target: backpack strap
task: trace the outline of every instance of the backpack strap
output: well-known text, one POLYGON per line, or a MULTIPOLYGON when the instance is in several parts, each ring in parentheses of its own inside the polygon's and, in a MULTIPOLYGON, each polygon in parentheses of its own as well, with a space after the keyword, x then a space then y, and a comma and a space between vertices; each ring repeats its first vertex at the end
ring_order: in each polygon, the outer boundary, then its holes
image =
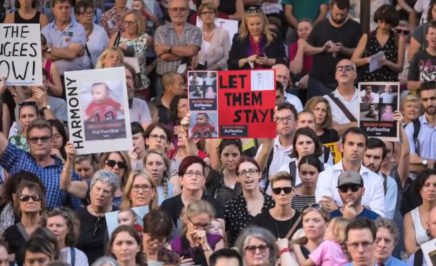
POLYGON ((333 93, 329 94, 326 94, 326 96, 330 97, 333 101, 344 114, 350 121, 351 122, 357 122, 357 120, 346 107, 339 99, 335 97, 333 93))
POLYGON ((265 180, 264 192, 265 191, 266 191, 269 185, 269 172, 270 166, 272 162, 274 154, 274 148, 273 146, 269 155, 265 169, 264 169, 262 178, 266 179, 265 180))
POLYGON ((330 149, 324 146, 322 146, 323 150, 323 162, 326 163, 328 162, 330 155, 330 149))
POLYGON ((419 249, 415 252, 415 255, 413 265, 416 266, 422 266, 423 264, 423 252, 421 248, 419 249))
POLYGON ((289 171, 292 178, 292 186, 294 187, 296 182, 296 178, 297 168, 296 161, 294 160, 289 163, 289 171))
POLYGON ((75 248, 74 247, 70 247, 71 261, 71 266, 75 266, 75 254, 76 256, 75 252, 75 248))
POLYGON ((29 240, 30 237, 25 230, 25 229, 22 223, 20 222, 16 224, 16 226, 18 230, 22 236, 26 241, 29 240))
POLYGON ((420 130, 421 124, 419 120, 419 118, 416 119, 412 121, 414 130, 413 135, 413 139, 415 146, 415 150, 416 154, 420 155, 420 145, 418 137, 420 130))

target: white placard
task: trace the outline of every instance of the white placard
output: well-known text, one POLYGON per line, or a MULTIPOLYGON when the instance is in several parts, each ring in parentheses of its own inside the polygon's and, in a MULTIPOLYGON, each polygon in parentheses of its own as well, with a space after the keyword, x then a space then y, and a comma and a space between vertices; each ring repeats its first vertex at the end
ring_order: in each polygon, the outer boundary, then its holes
POLYGON ((42 86, 42 66, 40 26, 39 24, 0 24, 0 74, 7 77, 7 85, 11 86, 15 85, 22 86, 42 86))
MULTIPOLYGON (((215 24, 217 27, 221 27, 227 30, 229 34, 230 40, 231 43, 233 39, 233 38, 236 33, 238 33, 238 21, 236 20, 224 19, 220 18, 216 18, 215 20, 215 24)), ((197 15, 196 26, 200 28, 202 27, 202 22, 201 20, 197 15)))
POLYGON ((436 239, 433 239, 421 245, 421 248, 427 265, 436 265, 436 239))
POLYGON ((109 68, 79 71, 65 72, 65 78, 67 102, 68 106, 68 123, 70 140, 76 148, 77 154, 86 154, 116 151, 124 151, 132 149, 132 142, 125 71, 124 67, 119 67, 115 68, 109 68))
POLYGON ((275 86, 275 77, 274 70, 254 70, 252 71, 251 72, 251 90, 253 91, 257 91, 274 90, 275 86))

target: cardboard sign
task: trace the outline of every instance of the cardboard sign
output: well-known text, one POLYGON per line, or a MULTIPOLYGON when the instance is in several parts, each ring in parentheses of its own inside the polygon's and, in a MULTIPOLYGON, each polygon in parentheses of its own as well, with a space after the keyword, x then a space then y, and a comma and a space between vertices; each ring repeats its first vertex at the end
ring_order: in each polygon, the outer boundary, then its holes
POLYGON ((400 85, 396 82, 363 82, 359 84, 360 102, 359 107, 360 107, 358 123, 360 128, 362 128, 366 133, 368 137, 376 137, 388 141, 399 141, 399 123, 392 118, 394 112, 399 110, 399 105, 400 85))
POLYGON ((125 73, 124 67, 110 68, 79 71, 65 72, 65 78, 67 102, 68 106, 68 121, 70 140, 75 146, 77 154, 86 154, 130 150, 132 147, 132 142, 125 73))
POLYGON ((0 72, 2 76, 6 76, 7 80, 7 85, 12 86, 42 86, 42 64, 40 28, 40 24, 0 24, 0 72))
POLYGON ((427 265, 436 265, 436 239, 433 239, 421 245, 421 247, 424 257, 424 259, 427 265))
POLYGON ((243 70, 239 71, 192 71, 188 72, 188 81, 189 103, 191 116, 190 125, 189 136, 197 138, 274 138, 276 135, 276 126, 273 120, 275 103, 275 76, 273 70, 243 70))

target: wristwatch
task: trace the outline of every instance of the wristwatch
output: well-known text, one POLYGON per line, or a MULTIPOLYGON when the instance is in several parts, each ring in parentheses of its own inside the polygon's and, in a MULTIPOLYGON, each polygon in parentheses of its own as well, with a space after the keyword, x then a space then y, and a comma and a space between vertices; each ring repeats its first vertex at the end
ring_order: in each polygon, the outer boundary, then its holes
POLYGON ((48 47, 50 48, 47 48, 46 52, 50 54, 52 52, 52 48, 48 47))
POLYGON ((429 166, 428 165, 428 161, 429 160, 426 159, 422 160, 422 165, 425 167, 429 166))
POLYGON ((45 105, 47 106, 42 107, 40 111, 41 114, 43 114, 43 113, 47 108, 47 110, 51 110, 51 106, 49 105, 45 105))
POLYGON ((171 46, 167 48, 167 53, 170 53, 171 55, 172 51, 172 47, 171 46))

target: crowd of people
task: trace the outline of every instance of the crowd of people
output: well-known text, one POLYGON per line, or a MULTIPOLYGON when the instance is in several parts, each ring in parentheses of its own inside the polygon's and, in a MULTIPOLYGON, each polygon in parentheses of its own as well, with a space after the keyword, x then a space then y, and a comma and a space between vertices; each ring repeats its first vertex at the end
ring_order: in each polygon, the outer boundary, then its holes
MULTIPOLYGON (((436 0, 370 0, 370 32, 363 33, 360 23, 360 0, 282 0, 117 0, 113 3, 87 0, 4 0, 4 23, 32 23, 41 25, 42 86, 7 86, 6 73, 0 73, 0 265, 140 266, 145 265, 260 266, 325 265, 380 266, 427 265, 421 245, 436 238, 436 18, 436 0), (218 97, 206 76, 186 77, 189 70, 216 71, 241 69, 274 69, 276 83, 275 139, 202 139, 189 136, 190 113, 186 83, 205 86, 207 98, 218 97), (64 79, 66 71, 124 67, 133 146, 130 150, 116 150, 100 154, 77 155, 74 144, 69 140, 68 117, 64 79), (363 118, 384 121, 395 121, 398 127, 399 142, 367 136, 358 123, 361 102, 368 105, 363 118), (377 96, 370 85, 359 91, 356 84, 363 81, 398 82, 401 92, 395 93, 390 83, 377 96), (220 18, 238 21, 239 28, 234 37, 216 22, 220 18), (391 103, 376 111, 376 104, 400 102, 398 112, 391 103)), ((106 110, 104 104, 97 104, 82 114, 88 118, 106 110)), ((105 86, 97 83, 90 94, 104 94, 105 86)))

